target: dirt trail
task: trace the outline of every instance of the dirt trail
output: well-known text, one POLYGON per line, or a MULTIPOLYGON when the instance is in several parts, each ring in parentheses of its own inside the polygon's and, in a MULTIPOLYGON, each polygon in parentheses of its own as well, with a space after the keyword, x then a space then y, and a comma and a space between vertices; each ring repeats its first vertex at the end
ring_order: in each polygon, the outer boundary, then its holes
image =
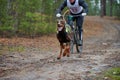
POLYGON ((81 55, 76 53, 76 52, 69 57, 64 57, 60 60, 57 60, 56 58, 58 54, 59 50, 59 45, 55 35, 49 36, 45 36, 41 38, 37 38, 32 40, 27 40, 23 38, 17 39, 1 39, 0 42, 2 43, 7 41, 7 43, 12 44, 17 44, 26 46, 24 51, 17 52, 13 51, 9 52, 6 51, 5 54, 0 55, 0 80, 95 80, 95 78, 101 74, 101 72, 105 70, 114 66, 120 67, 120 21, 116 21, 111 18, 104 18, 102 19, 98 17, 90 16, 92 17, 86 17, 84 27, 84 49, 82 54, 81 55), (9 43, 13 41, 14 43, 9 43), (94 24, 91 23, 95 22, 94 23, 94 24))

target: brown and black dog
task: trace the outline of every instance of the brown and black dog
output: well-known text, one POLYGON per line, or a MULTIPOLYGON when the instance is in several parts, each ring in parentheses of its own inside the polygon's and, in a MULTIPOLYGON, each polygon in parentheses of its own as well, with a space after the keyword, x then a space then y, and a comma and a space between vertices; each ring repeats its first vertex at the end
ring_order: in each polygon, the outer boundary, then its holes
POLYGON ((70 36, 69 38, 67 31, 66 33, 65 22, 62 18, 61 20, 58 20, 57 23, 57 38, 60 44, 60 52, 58 57, 57 58, 57 59, 61 59, 62 56, 66 56, 69 57, 70 55, 70 39, 71 41, 70 36), (63 50, 64 50, 64 51, 63 52, 63 50))

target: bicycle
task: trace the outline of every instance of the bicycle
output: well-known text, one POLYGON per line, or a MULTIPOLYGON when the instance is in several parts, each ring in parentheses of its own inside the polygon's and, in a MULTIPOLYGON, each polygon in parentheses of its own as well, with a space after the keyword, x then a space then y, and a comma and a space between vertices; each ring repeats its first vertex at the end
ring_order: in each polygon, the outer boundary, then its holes
MULTIPOLYGON (((74 51, 73 50, 74 50, 74 44, 76 46, 76 51, 77 51, 77 53, 82 53, 82 50, 83 50, 83 30, 81 30, 81 35, 79 36, 79 31, 77 26, 76 23, 73 20, 71 20, 73 24, 73 26, 71 26, 72 29, 71 29, 71 42, 70 42, 70 53, 73 53, 74 51), (81 43, 79 44, 79 42, 81 43), (81 44, 81 45, 80 45, 81 44)), ((75 15, 76 16, 70 15, 69 13, 67 17, 68 17, 72 19, 72 17, 82 16, 82 15, 75 15)), ((65 16, 66 16, 66 14, 68 11, 67 11, 63 14, 63 17, 65 21, 66 19, 65 16)), ((66 23, 66 24, 68 24, 66 23)))

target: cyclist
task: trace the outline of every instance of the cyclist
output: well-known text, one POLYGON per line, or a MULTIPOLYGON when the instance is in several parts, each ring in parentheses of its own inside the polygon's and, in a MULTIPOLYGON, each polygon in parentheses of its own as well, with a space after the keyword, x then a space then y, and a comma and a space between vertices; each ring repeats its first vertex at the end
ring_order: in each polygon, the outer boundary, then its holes
MULTIPOLYGON (((73 16, 72 20, 75 21, 76 21, 76 25, 78 26, 79 32, 80 41, 77 43, 80 45, 82 45, 81 35, 83 30, 82 29, 82 28, 84 17, 87 13, 88 11, 88 7, 87 3, 83 0, 64 0, 64 1, 57 10, 57 12, 56 17, 60 17, 61 15, 62 10, 66 7, 68 7, 70 11, 70 14, 73 15, 73 16), (75 16, 76 15, 83 15, 81 16, 75 16)), ((71 27, 71 23, 67 23, 70 25, 71 27)))

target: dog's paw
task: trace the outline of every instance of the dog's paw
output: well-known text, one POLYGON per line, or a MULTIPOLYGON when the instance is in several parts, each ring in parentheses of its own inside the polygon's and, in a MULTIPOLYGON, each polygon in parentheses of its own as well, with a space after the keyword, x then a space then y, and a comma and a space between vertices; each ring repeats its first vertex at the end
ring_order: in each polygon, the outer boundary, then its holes
POLYGON ((67 54, 64 50, 63 57, 66 56, 66 55, 67 54))
POLYGON ((69 53, 68 55, 67 53, 67 57, 70 57, 69 53))
POLYGON ((57 57, 57 60, 61 59, 61 57, 57 57))

